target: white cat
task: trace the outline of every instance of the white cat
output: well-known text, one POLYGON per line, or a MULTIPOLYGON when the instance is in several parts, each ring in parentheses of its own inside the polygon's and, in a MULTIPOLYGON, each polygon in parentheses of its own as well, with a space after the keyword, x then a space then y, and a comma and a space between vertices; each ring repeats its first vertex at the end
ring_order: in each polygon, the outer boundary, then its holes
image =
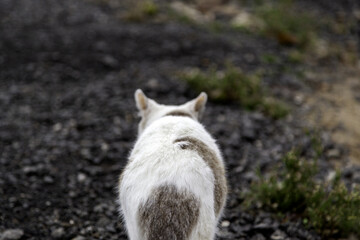
POLYGON ((158 104, 153 100, 146 97, 139 88, 135 93, 135 100, 142 119, 139 125, 139 136, 130 155, 128 162, 119 179, 119 196, 120 210, 124 219, 130 240, 210 240, 214 239, 217 225, 226 201, 227 187, 223 160, 216 142, 198 121, 204 110, 208 95, 201 93, 196 99, 179 106, 169 106, 158 104))

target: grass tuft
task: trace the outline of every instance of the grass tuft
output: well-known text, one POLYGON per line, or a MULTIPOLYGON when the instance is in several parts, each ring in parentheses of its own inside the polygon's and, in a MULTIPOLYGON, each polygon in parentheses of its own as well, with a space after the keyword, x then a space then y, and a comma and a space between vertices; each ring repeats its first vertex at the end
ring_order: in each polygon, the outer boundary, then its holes
POLYGON ((222 102, 227 102, 231 101, 239 103, 243 107, 248 110, 259 110, 272 117, 275 119, 281 118, 287 115, 289 111, 288 107, 283 103, 268 96, 268 95, 262 86, 260 81, 260 77, 256 75, 249 75, 245 74, 238 69, 232 66, 228 66, 224 71, 218 71, 214 68, 212 68, 207 71, 203 72, 197 69, 184 74, 181 77, 194 89, 198 91, 204 91, 208 92, 210 98, 215 101, 222 102))
POLYGON ((140 22, 144 21, 149 18, 156 16, 158 14, 159 10, 158 6, 151 0, 139 0, 141 1, 136 1, 133 5, 129 10, 125 16, 125 19, 129 21, 136 22, 140 22))
POLYGON ((297 46, 303 48, 310 46, 315 37, 316 27, 316 20, 307 13, 295 11, 292 1, 286 0, 279 1, 273 2, 273 4, 262 4, 256 8, 255 15, 263 21, 262 32, 266 35, 275 38, 280 44, 285 45, 297 46))
MULTIPOLYGON (((340 180, 341 175, 339 171, 332 182, 328 183, 319 183, 314 179, 317 173, 317 156, 310 161, 302 160, 296 151, 291 151, 282 159, 282 167, 276 169, 267 179, 258 172, 260 180, 252 185, 250 193, 246 197, 246 201, 249 203, 253 201, 260 203, 260 206, 281 214, 290 213, 302 218, 304 224, 310 227, 312 227, 325 237, 346 237, 354 234, 359 237, 360 233, 360 189, 355 189, 350 193, 340 180)), ((313 148, 318 156, 321 152, 321 148, 313 148)))

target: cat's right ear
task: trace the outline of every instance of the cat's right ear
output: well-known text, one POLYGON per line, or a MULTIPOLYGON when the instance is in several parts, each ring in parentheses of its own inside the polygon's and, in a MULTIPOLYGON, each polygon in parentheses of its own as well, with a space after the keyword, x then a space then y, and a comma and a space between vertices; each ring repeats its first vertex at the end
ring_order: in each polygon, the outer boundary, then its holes
POLYGON ((136 89, 134 97, 135 97, 136 105, 139 111, 141 112, 146 111, 149 107, 149 100, 146 96, 141 89, 136 89))

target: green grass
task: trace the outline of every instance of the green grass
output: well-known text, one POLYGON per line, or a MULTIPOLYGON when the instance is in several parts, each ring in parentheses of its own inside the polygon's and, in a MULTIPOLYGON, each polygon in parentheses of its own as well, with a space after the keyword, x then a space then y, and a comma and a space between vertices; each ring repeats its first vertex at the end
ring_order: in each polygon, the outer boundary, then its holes
POLYGON ((316 20, 309 13, 296 11, 291 0, 280 0, 280 1, 276 1, 271 4, 267 3, 263 3, 257 6, 255 12, 255 16, 262 20, 263 24, 261 31, 266 35, 274 38, 281 44, 286 45, 290 45, 299 47, 304 48, 310 46, 315 37, 316 27, 316 20))
POLYGON ((283 103, 278 100, 276 100, 267 94, 261 83, 261 78, 256 75, 245 74, 238 69, 232 66, 228 66, 224 71, 218 71, 214 68, 204 71, 196 70, 182 74, 181 77, 194 89, 198 91, 203 91, 207 92, 212 100, 220 102, 237 102, 243 107, 248 110, 257 110, 261 111, 275 119, 281 118, 287 115, 289 111, 288 107, 283 103))
POLYGON ((125 17, 126 20, 134 22, 141 22, 146 20, 157 15, 159 11, 159 7, 151 0, 134 0, 133 6, 129 8, 129 9, 125 17))
POLYGON ((245 196, 246 202, 257 202, 263 207, 281 215, 288 213, 294 214, 303 220, 304 224, 315 229, 322 235, 327 238, 347 237, 352 234, 360 237, 360 190, 359 188, 349 192, 340 179, 340 172, 337 173, 333 181, 329 183, 320 183, 315 180, 315 176, 318 172, 317 165, 317 157, 321 152, 321 148, 316 148, 316 157, 309 161, 302 159, 296 151, 292 151, 285 155, 282 162, 282 166, 275 169, 267 179, 258 172, 260 180, 252 185, 250 193, 245 196))
POLYGON ((268 54, 264 54, 261 56, 261 60, 263 63, 270 64, 277 64, 281 62, 281 59, 277 56, 272 54, 266 53, 268 54))

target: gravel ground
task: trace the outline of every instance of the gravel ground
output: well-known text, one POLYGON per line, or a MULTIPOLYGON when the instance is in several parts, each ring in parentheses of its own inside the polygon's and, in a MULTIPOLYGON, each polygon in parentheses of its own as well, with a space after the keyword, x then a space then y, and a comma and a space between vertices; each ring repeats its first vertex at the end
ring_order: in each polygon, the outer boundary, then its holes
MULTIPOLYGON (((118 176, 135 139, 138 120, 133 95, 135 88, 141 88, 151 97, 163 103, 183 103, 197 94, 176 78, 176 72, 188 67, 205 67, 212 63, 222 63, 225 59, 229 59, 249 72, 259 65, 262 52, 277 52, 279 47, 276 43, 248 35, 236 34, 236 42, 230 34, 216 35, 194 27, 171 22, 159 24, 149 23, 136 24, 123 22, 116 18, 113 9, 84 0, 1 0, 0 5, 0 234, 0 239, 127 239, 117 212, 115 188, 118 176)), ((242 209, 240 193, 248 188, 250 182, 255 179, 254 169, 258 166, 265 172, 279 160, 281 156, 295 146, 302 146, 304 156, 311 156, 310 139, 304 132, 304 125, 294 114, 283 120, 275 121, 257 112, 245 112, 235 104, 220 105, 209 102, 204 119, 205 126, 218 140, 227 163, 231 191, 224 219, 220 227, 218 239, 321 239, 315 233, 305 228, 296 220, 284 223, 266 212, 258 211, 254 214, 242 209)), ((347 151, 332 143, 325 132, 322 136, 326 151, 334 152, 335 148, 339 158, 347 151)), ((349 182, 358 177, 360 169, 350 168, 344 173, 349 182)), ((289 87, 287 91, 291 94, 291 86, 301 87, 302 83, 284 77, 282 83, 289 87)), ((332 169, 325 157, 319 162, 322 176, 332 169)))

